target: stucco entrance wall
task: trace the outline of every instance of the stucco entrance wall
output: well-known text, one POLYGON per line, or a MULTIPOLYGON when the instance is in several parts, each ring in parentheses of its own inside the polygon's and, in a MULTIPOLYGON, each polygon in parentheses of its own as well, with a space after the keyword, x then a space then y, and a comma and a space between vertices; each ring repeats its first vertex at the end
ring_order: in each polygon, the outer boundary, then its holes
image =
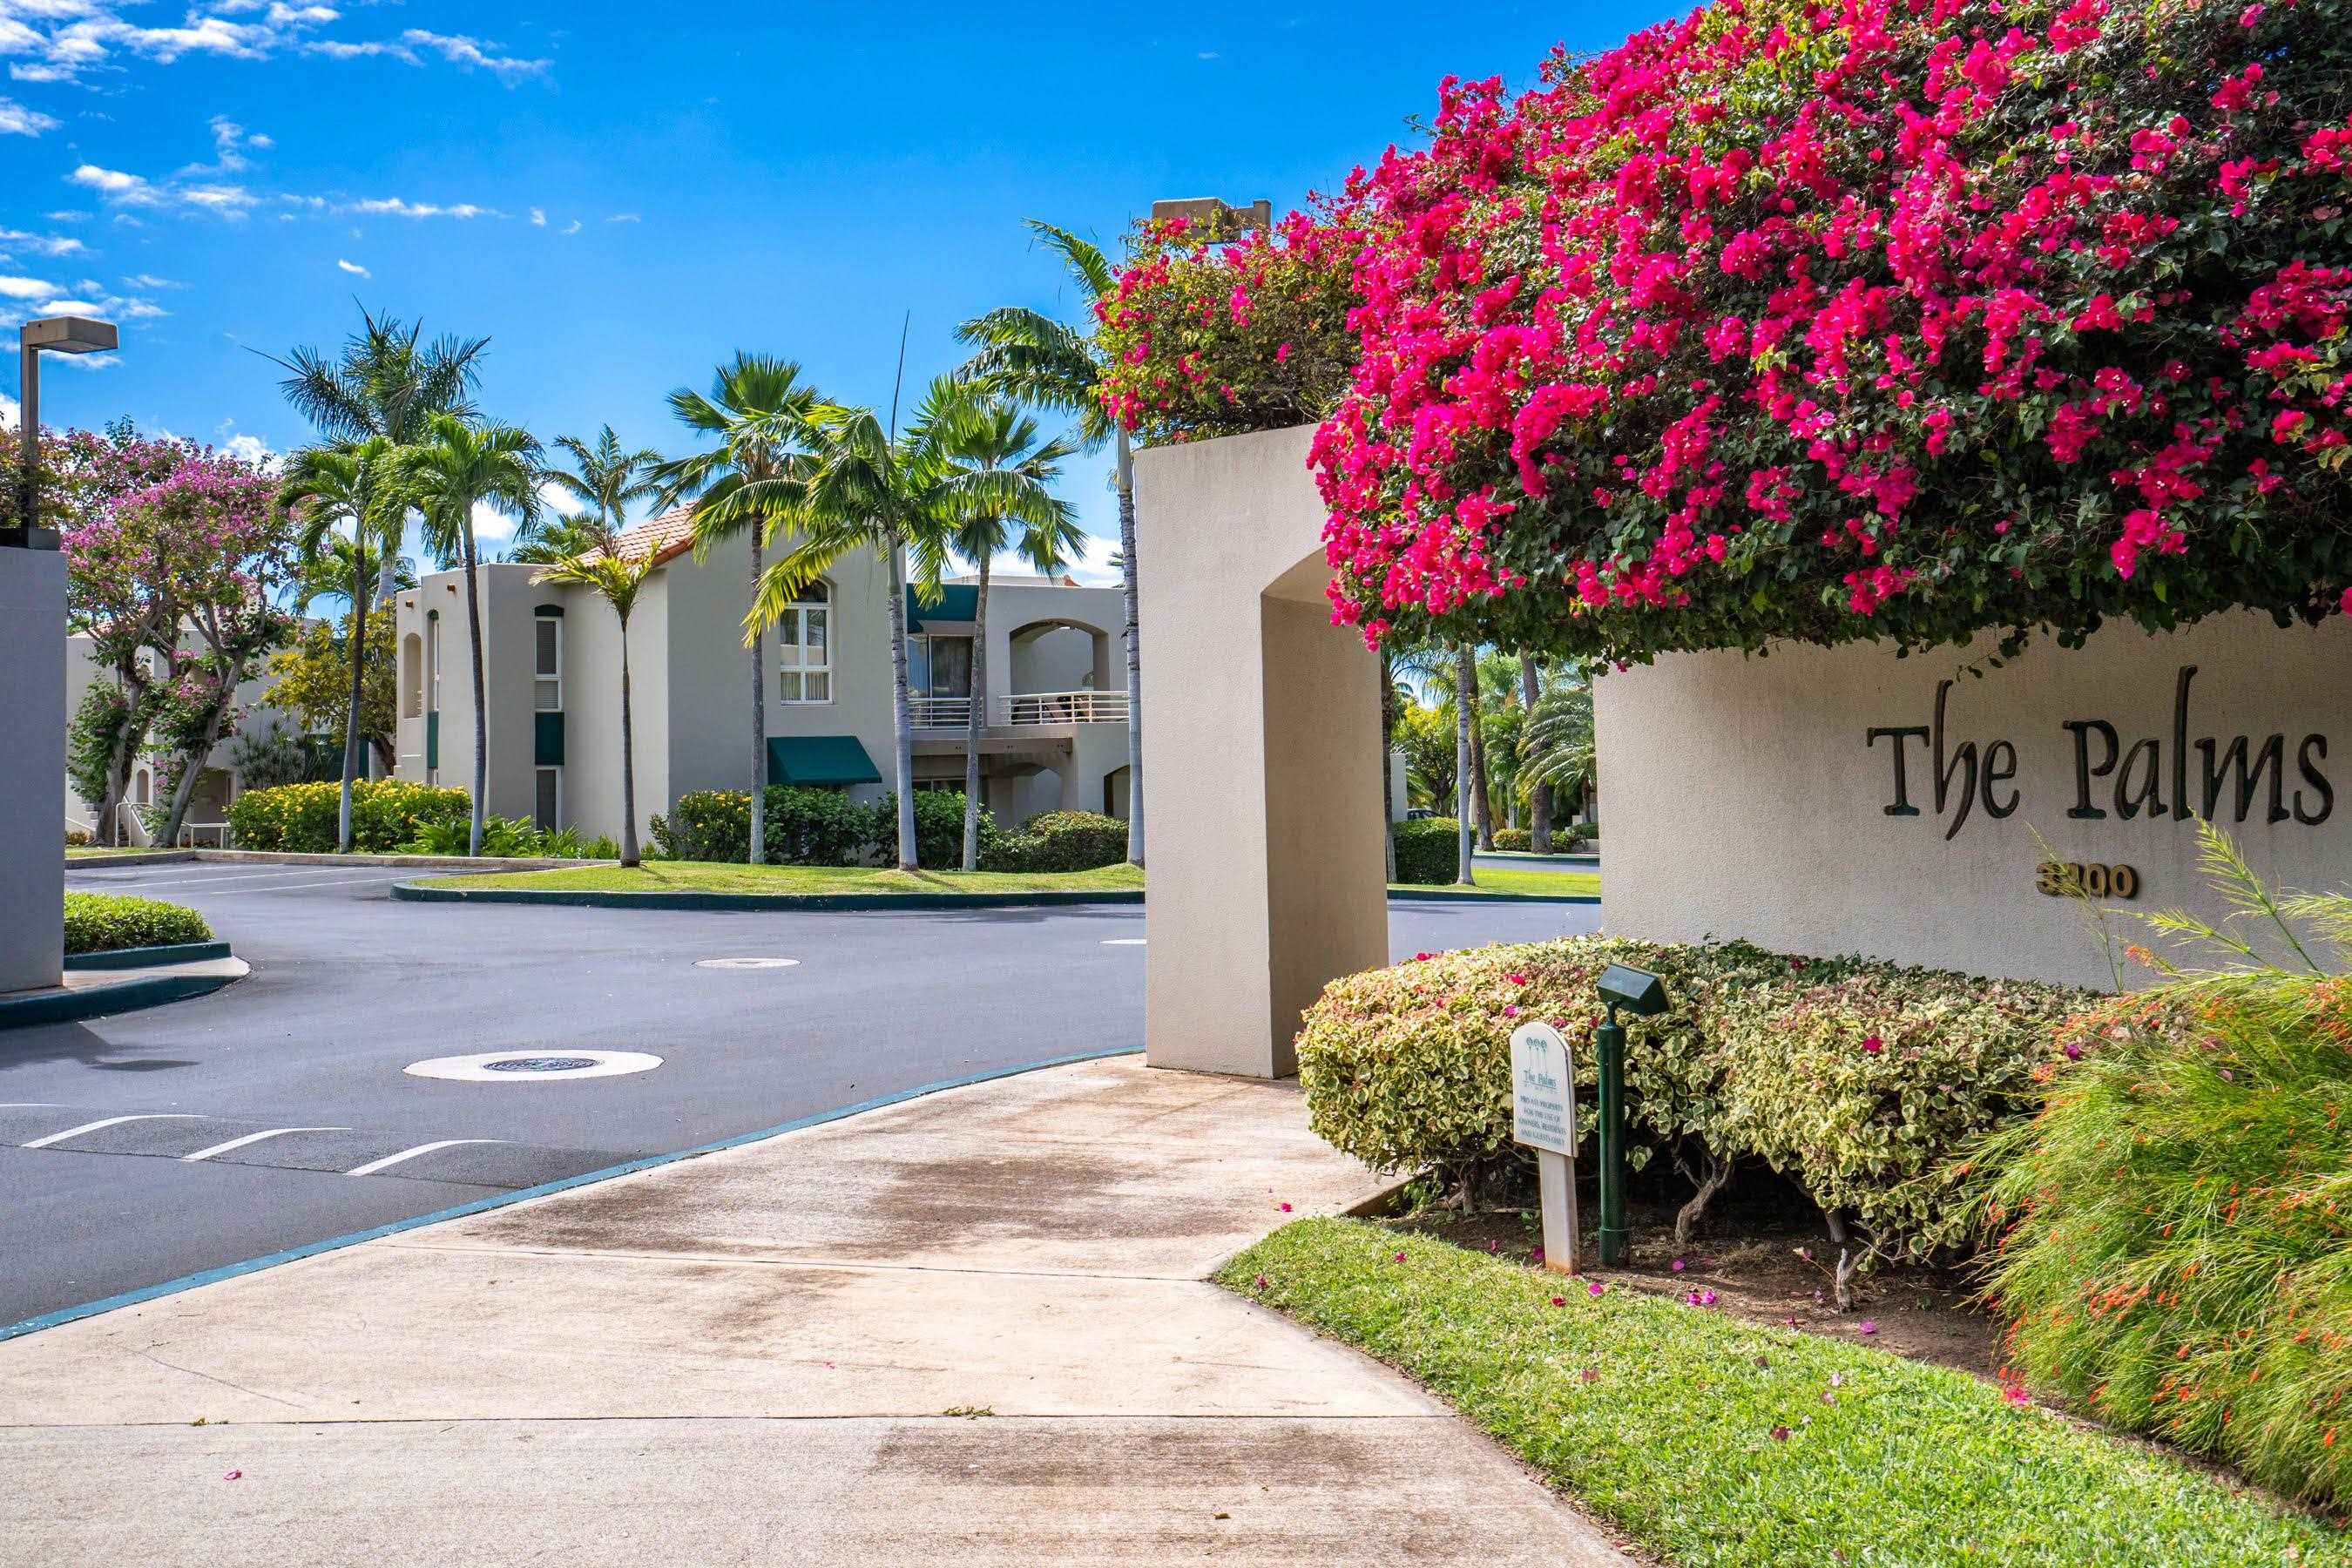
MULTIPOLYGON (((2112 909, 2144 911, 2184 905, 2215 921, 2226 912, 2197 873, 2196 817, 2210 810, 2275 888, 2333 889, 2352 884, 2352 623, 2279 629, 2263 616, 2240 613, 2160 636, 2113 625, 2072 652, 2045 640, 1994 668, 1994 638, 1906 658, 1875 645, 1673 655, 1596 682, 1596 724, 1606 833, 1603 922, 1612 933, 1663 940, 1740 937, 1798 954, 1854 952, 1979 973, 2112 985, 2108 949, 2085 927, 2079 901, 2040 891, 2038 830, 2063 860, 2084 866, 2112 909)), ((2118 941, 2149 941, 2139 921, 2113 921, 2118 941)), ((2149 978, 2126 962, 2127 984, 2149 978)))

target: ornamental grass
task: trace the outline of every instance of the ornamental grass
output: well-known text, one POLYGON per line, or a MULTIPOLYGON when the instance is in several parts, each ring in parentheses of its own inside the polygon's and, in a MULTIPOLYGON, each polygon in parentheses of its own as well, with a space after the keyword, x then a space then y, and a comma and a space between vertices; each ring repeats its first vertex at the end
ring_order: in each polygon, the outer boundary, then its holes
POLYGON ((2352 898, 2332 894, 2273 900, 2217 831, 2207 829, 2207 867, 2235 909, 2218 927, 2177 915, 2158 918, 2162 930, 2223 955, 2229 967, 2178 974, 2155 991, 2116 998, 2070 1025, 2042 1110, 2028 1123, 1990 1138, 1974 1155, 1994 1175, 1989 1216, 1999 1236, 1989 1273, 1990 1295, 2007 1318, 2006 1373, 2117 1426, 2147 1432, 2227 1461, 2259 1481, 2333 1507, 2351 1501, 2352 1282, 2352 898))

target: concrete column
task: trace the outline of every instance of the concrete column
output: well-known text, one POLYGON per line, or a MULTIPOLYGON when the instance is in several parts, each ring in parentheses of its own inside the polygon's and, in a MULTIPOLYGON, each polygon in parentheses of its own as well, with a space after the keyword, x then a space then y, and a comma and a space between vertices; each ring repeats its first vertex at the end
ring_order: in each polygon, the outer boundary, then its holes
POLYGON ((63 826, 65 807, 66 571, 64 556, 55 549, 0 547, 0 732, 9 739, 0 749, 0 992, 58 985, 62 974, 63 826))
POLYGON ((1296 429, 1146 450, 1137 462, 1146 767, 1151 819, 1147 964, 1147 1059, 1155 1066, 1265 1077, 1291 1074, 1300 1015, 1330 979, 1388 962, 1376 662, 1354 629, 1332 626, 1323 593, 1322 508, 1305 464, 1310 431, 1296 429))

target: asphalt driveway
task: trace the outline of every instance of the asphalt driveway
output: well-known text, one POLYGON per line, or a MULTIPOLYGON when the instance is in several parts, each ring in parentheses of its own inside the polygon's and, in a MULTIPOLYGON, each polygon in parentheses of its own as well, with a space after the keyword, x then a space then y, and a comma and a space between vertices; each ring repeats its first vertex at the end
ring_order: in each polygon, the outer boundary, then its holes
MULTIPOLYGON (((69 887, 152 895, 196 907, 255 968, 251 977, 214 995, 113 1018, 0 1033, 0 1326, 130 1289, 651 1154, 689 1148, 932 1083, 1052 1058, 1141 1046, 1143 910, 1131 906, 747 915, 392 902, 390 868, 181 863, 68 870, 69 887), (425 1058, 509 1052, 648 1052, 661 1066, 620 1077, 458 1081, 408 1074, 425 1058), (703 960, 793 958, 790 967, 700 967, 703 960)), ((1411 952, 1593 929, 1593 905, 1392 903, 1391 948, 1411 952)))

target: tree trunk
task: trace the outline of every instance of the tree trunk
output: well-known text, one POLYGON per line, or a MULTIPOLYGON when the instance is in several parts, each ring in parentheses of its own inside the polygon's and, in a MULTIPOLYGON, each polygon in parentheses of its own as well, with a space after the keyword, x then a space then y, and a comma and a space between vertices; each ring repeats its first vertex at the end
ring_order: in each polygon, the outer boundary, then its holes
MULTIPOLYGON (((753 637, 749 654, 752 682, 752 764, 750 811, 749 864, 765 864, 764 825, 764 791, 768 781, 765 725, 764 646, 766 633, 764 628, 753 637)), ((763 520, 755 518, 750 530, 754 596, 763 572, 763 520)), ((833 633, 828 624, 828 638, 833 633)))
POLYGON ((397 764, 397 754, 394 741, 383 735, 372 734, 367 737, 367 743, 372 750, 381 775, 389 778, 395 771, 397 764))
POLYGON ((141 673, 148 648, 142 643, 129 661, 116 664, 111 673, 125 697, 125 720, 110 748, 105 798, 99 803, 100 816, 92 840, 99 845, 121 846, 121 805, 127 799, 131 778, 145 738, 143 719, 152 685, 141 673))
POLYGON ((1381 689, 1380 696, 1381 724, 1380 762, 1381 811, 1386 858, 1386 881, 1394 884, 1397 871, 1391 774, 1393 764, 1393 738, 1396 715, 1395 681, 1387 654, 1381 653, 1377 661, 1381 689))
POLYGON ((982 552, 977 564, 978 590, 974 619, 973 655, 970 662, 965 782, 965 815, 961 868, 968 872, 978 871, 981 768, 981 748, 984 734, 986 648, 985 633, 991 564, 989 556, 982 552))
MULTIPOLYGON (((352 817, 354 784, 361 763, 360 727, 363 695, 366 600, 364 579, 354 573, 351 626, 352 664, 351 693, 348 706, 339 808, 338 851, 348 855, 353 848, 352 817)), ((359 552, 354 551, 354 564, 358 563, 359 552)))
POLYGON ((215 691, 203 733, 203 746, 186 759, 174 785, 162 838, 166 845, 176 845, 195 784, 215 747, 218 744, 229 710, 235 705, 236 691, 247 671, 241 668, 225 671, 215 691))
POLYGON ((909 696, 905 566, 899 542, 893 537, 885 543, 888 563, 889 622, 893 668, 894 742, 898 825, 898 868, 909 871, 919 868, 913 796, 911 713, 909 696))
MULTIPOLYGON (((1537 854, 1550 853, 1551 786, 1547 783, 1537 783, 1529 792, 1530 851, 1537 854)), ((1540 693, 1538 664, 1532 654, 1523 649, 1520 654, 1521 692, 1526 723, 1531 726, 1540 693)))
MULTIPOLYGON (((1471 761, 1475 787, 1473 801, 1475 811, 1477 842, 1479 849, 1490 851, 1495 847, 1492 802, 1483 731, 1474 707, 1470 730, 1471 761)), ((1473 700, 1475 705, 1475 690, 1474 683, 1473 700)))
POLYGON ((469 515, 464 526, 463 547, 467 584, 466 595, 471 658, 471 684, 473 706, 473 760, 471 815, 468 856, 480 857, 485 835, 487 763, 486 683, 483 658, 483 633, 480 615, 478 546, 469 515))
POLYGON ((1145 862, 1145 827, 1141 732, 1136 511, 1133 490, 1132 452, 1129 434, 1122 427, 1116 437, 1117 464, 1129 715, 1129 777, 1128 859, 1139 868, 1145 862))
POLYGON ((620 616, 621 657, 621 728, 623 750, 623 776, 624 816, 621 840, 622 864, 625 868, 638 866, 641 858, 635 807, 633 719, 627 616, 620 616))
POLYGON ((1458 858, 1457 885, 1475 886, 1472 833, 1474 808, 1472 792, 1476 674, 1474 650, 1467 643, 1458 646, 1456 658, 1457 777, 1456 781, 1458 858))

